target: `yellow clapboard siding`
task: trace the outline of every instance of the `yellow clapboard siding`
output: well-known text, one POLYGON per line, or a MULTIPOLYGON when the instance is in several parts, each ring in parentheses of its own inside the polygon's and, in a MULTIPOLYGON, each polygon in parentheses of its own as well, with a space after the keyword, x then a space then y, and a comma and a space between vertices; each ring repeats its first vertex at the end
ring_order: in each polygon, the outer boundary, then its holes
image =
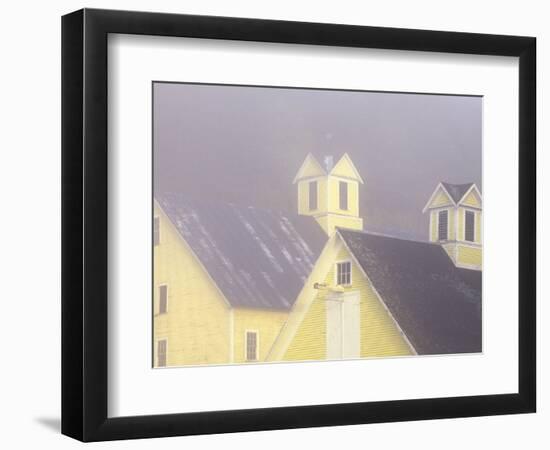
POLYGON ((327 203, 326 199, 327 195, 327 177, 320 177, 313 179, 298 181, 298 213, 302 215, 316 215, 326 213, 327 209, 327 203), (310 182, 312 181, 317 181, 317 187, 318 191, 317 200, 317 208, 313 210, 309 210, 309 196, 310 182))
POLYGON ((359 216, 359 186, 358 182, 349 180, 343 180, 329 175, 328 182, 328 212, 333 213, 354 216, 359 216), (344 182, 347 183, 348 189, 348 210, 340 209, 340 182, 344 182))
POLYGON ((154 365, 157 365, 157 340, 167 339, 167 366, 227 363, 229 359, 230 314, 227 303, 206 272, 181 238, 165 214, 155 204, 155 216, 160 217, 160 245, 154 247, 154 365), (168 284, 168 298, 167 313, 159 315, 159 284, 168 284))
MULTIPOLYGON (((352 285, 345 288, 345 291, 359 291, 361 304, 360 312, 361 348, 361 357, 392 356, 413 354, 411 350, 392 319, 376 295, 368 280, 363 274, 360 268, 352 260, 352 285)), ((326 298, 329 291, 325 289, 317 292, 284 355, 283 360, 321 360, 326 359, 326 298)), ((330 268, 324 280, 327 286, 334 286, 335 262, 352 259, 346 248, 341 248, 335 256, 331 253, 321 256, 331 258, 330 268)), ((323 264, 322 260, 317 264, 323 264)))
POLYGON ((326 357, 326 322, 325 303, 324 299, 327 294, 319 294, 313 301, 291 344, 284 355, 283 360, 289 361, 310 360, 324 360, 326 357))
POLYGON ((348 154, 344 154, 332 169, 330 172, 330 175, 338 177, 342 177, 347 178, 354 180, 359 180, 360 178, 348 154))
MULTIPOLYGON (((328 290, 318 290, 306 314, 285 354, 283 359, 287 361, 292 360, 326 360, 326 298, 328 294, 328 290)), ((329 267, 333 267, 336 260, 343 259, 342 255, 347 255, 341 251, 334 258, 335 254, 327 255, 330 261, 328 261, 329 267)), ((331 268, 327 274, 323 281, 327 286, 332 286, 334 277, 334 269, 331 268)), ((320 264, 325 263, 321 260, 320 264)))
POLYGON ((482 252, 480 248, 473 247, 469 247, 464 245, 458 245, 457 252, 457 263, 461 265, 474 266, 480 268, 482 263, 482 252))
POLYGON ((433 208, 445 206, 453 204, 451 200, 445 192, 441 190, 440 190, 434 198, 429 206, 429 208, 433 208))
POLYGON ((298 179, 313 177, 325 176, 326 173, 318 161, 310 154, 308 154, 305 159, 301 166, 297 175, 298 179))
POLYGON ((475 191, 471 191, 467 196, 467 197, 460 203, 465 205, 474 207, 479 208, 481 207, 478 197, 474 192, 475 191))
POLYGON ((234 308, 234 363, 242 363, 246 361, 245 352, 245 334, 247 330, 252 331, 257 331, 259 336, 259 361, 264 361, 275 340, 288 316, 288 312, 284 311, 266 310, 246 308, 234 308))

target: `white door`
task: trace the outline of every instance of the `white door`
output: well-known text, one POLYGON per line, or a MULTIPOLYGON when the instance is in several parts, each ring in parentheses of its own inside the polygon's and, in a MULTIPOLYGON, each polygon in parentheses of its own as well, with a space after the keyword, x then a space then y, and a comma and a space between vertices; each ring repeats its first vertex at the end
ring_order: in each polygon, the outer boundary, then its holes
POLYGON ((341 296, 335 295, 329 295, 326 299, 326 355, 327 359, 341 359, 343 354, 342 349, 343 334, 342 333, 342 300, 341 296))
POLYGON ((360 296, 358 291, 341 294, 332 294, 326 297, 326 337, 327 359, 351 359, 360 357, 360 296))

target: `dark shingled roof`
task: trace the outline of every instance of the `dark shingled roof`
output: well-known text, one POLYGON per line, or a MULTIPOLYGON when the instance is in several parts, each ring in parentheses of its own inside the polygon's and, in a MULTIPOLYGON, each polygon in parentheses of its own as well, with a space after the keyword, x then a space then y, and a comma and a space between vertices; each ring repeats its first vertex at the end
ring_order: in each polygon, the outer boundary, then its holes
POLYGON ((457 268, 440 245, 431 243, 406 240, 363 232, 339 229, 340 234, 355 257, 418 354, 474 353, 482 351, 481 300, 481 272, 457 268))
POLYGON ((467 191, 471 188, 474 183, 458 184, 453 184, 442 182, 443 186, 451 196, 455 203, 458 203, 463 197, 467 191))
POLYGON ((213 279, 231 305, 245 307, 289 310, 294 303, 322 249, 328 239, 314 218, 251 207, 239 207, 231 204, 217 203, 192 202, 177 194, 163 194, 156 198, 164 211, 213 279))

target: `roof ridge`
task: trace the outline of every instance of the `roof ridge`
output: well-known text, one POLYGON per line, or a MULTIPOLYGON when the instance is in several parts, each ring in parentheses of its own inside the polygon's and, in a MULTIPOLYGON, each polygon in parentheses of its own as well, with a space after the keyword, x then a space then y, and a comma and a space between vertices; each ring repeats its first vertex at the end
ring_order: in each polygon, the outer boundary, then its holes
POLYGON ((288 215, 293 217, 301 215, 291 209, 273 208, 269 208, 262 206, 246 204, 240 204, 235 202, 212 199, 200 199, 189 197, 185 197, 184 193, 173 191, 167 191, 154 195, 154 200, 162 202, 161 198, 165 198, 168 196, 174 196, 185 202, 187 202, 193 205, 216 205, 229 207, 233 207, 237 209, 252 209, 282 215, 288 215))
POLYGON ((410 242, 440 246, 440 244, 436 242, 426 241, 409 238, 401 237, 384 233, 366 230, 356 230, 340 227, 335 227, 339 231, 350 232, 359 234, 390 238, 392 239, 410 242))

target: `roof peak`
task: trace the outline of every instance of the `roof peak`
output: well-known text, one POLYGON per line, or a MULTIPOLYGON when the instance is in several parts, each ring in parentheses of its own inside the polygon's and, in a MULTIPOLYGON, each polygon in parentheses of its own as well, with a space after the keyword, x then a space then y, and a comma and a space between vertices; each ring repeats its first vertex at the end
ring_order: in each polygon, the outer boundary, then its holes
POLYGON ((446 187, 448 186, 451 187, 468 187, 468 188, 476 184, 473 182, 459 183, 455 183, 443 182, 443 181, 440 183, 446 187))
POLYGON ((347 162, 351 173, 346 177, 357 179, 361 184, 365 183, 354 164, 350 156, 347 152, 338 153, 338 158, 333 154, 324 155, 320 161, 316 156, 309 152, 302 163, 293 181, 293 183, 305 178, 311 178, 321 176, 340 176, 334 171, 347 162))
POLYGON ((455 204, 461 201, 467 192, 473 188, 477 189, 476 183, 472 182, 456 184, 452 183, 444 182, 440 182, 441 186, 445 189, 455 203, 455 204))

